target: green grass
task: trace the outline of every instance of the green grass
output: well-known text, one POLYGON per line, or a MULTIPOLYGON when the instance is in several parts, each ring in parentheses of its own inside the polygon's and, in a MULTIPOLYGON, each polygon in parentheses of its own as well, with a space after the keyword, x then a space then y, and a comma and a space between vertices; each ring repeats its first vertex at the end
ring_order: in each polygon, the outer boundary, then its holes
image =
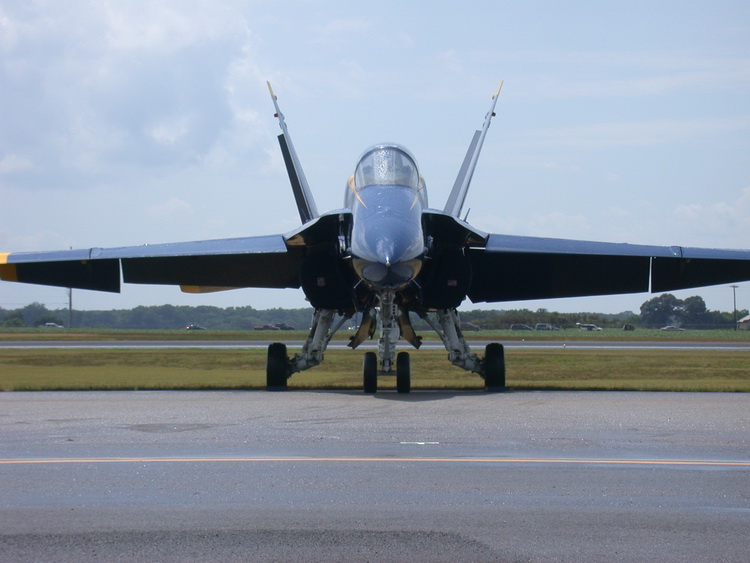
MULTIPOLYGON (((200 389, 258 389, 265 386, 265 350, 218 350, 191 349, 130 350, 100 350, 96 349, 64 350, 51 349, 31 350, 14 349, 0 350, 0 389, 7 391, 33 390, 200 389)), ((747 352, 720 351, 602 350, 507 350, 508 385, 517 389, 565 389, 715 391, 750 392, 750 366, 747 352)), ((289 381, 291 388, 342 389, 360 389, 362 353, 345 350, 330 350, 323 365, 295 375, 289 381)), ((414 389, 482 389, 482 378, 450 365, 443 350, 412 351, 412 383, 414 389)), ((395 388, 395 378, 381 378, 379 388, 395 388)))
POLYGON ((1 328, 0 333, 0 341, 121 341, 144 340, 164 341, 173 340, 187 341, 194 340, 263 340, 280 338, 286 340, 304 340, 307 335, 306 331, 220 331, 154 330, 102 329, 66 329, 44 328, 1 328))

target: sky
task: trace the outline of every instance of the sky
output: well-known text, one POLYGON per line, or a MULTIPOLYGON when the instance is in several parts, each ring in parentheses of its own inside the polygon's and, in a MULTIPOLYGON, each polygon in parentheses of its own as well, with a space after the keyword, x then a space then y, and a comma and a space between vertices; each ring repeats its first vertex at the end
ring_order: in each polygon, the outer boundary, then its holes
MULTIPOLYGON (((433 207, 442 209, 474 130, 480 127, 499 79, 505 82, 465 205, 470 223, 485 232, 648 244, 750 249, 750 3, 745 1, 631 0, 442 3, 428 1, 164 0, 0 0, 0 252, 120 246, 281 233, 295 229, 300 223, 276 138, 279 132, 265 81, 272 82, 319 210, 342 208, 346 180, 363 149, 384 140, 404 144, 416 155, 433 207)), ((74 291, 74 308, 115 309, 164 304, 271 307, 306 307, 302 290, 244 290, 189 296, 172 287, 125 285, 121 294, 74 291)), ((637 311, 652 294, 490 304, 481 308, 608 312, 637 311)), ((54 308, 67 306, 67 290, 4 282, 0 284, 0 307, 17 308, 35 301, 54 308)), ((672 292, 679 297, 702 295, 710 309, 732 310, 732 288, 722 287, 672 292)), ((750 308, 750 282, 736 290, 737 308, 750 308)), ((461 309, 479 308, 467 300, 461 309)))

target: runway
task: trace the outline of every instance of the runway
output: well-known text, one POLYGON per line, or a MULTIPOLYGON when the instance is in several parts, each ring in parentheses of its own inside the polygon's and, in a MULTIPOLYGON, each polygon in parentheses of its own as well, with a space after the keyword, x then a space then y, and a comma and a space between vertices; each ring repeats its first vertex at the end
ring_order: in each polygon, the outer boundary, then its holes
POLYGON ((563 392, 514 392, 506 394, 414 392, 407 396, 386 392, 371 396, 355 392, 56 392, 0 394, 0 551, 3 561, 249 561, 406 561, 746 561, 750 543, 750 396, 744 394, 563 392))

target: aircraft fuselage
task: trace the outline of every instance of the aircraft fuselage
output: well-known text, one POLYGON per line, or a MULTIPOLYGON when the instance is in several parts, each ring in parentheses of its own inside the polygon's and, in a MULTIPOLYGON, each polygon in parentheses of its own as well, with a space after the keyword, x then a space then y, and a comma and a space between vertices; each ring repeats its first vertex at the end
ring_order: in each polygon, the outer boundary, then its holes
POLYGON ((399 289, 409 284, 420 272, 425 253, 425 236, 422 225, 422 212, 427 204, 426 190, 413 156, 404 148, 395 144, 380 144, 368 149, 358 161, 354 174, 349 180, 345 203, 352 212, 351 252, 353 269, 363 281, 375 290, 399 289))

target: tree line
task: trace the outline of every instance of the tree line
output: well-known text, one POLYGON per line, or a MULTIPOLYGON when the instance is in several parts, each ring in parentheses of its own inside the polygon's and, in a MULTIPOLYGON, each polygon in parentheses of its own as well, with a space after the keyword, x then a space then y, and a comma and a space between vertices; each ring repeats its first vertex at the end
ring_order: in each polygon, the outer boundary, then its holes
POLYGON ((738 320, 748 315, 748 310, 744 309, 736 311, 726 312, 708 310, 704 298, 695 295, 681 300, 671 294, 665 293, 648 300, 641 305, 639 314, 630 311, 614 314, 590 313, 561 313, 540 309, 533 311, 527 309, 498 311, 469 311, 461 315, 463 321, 473 323, 485 329, 498 329, 507 328, 513 324, 525 324, 532 327, 542 322, 561 328, 574 328, 577 323, 592 324, 605 328, 622 328, 626 325, 644 328, 659 328, 670 325, 687 329, 733 329, 735 325, 735 313, 738 320))
MULTIPOLYGON (((33 303, 24 307, 11 310, 0 308, 0 327, 37 327, 50 323, 66 327, 94 329, 179 329, 194 325, 213 330, 251 330, 257 327, 280 325, 301 330, 308 330, 313 312, 312 308, 286 309, 277 308, 260 310, 251 307, 177 306, 173 305, 139 306, 132 309, 97 311, 50 309, 40 303, 33 303)), ((546 309, 484 310, 472 310, 461 312, 461 320, 487 330, 508 328, 514 324, 533 326, 542 322, 563 329, 575 327, 577 323, 594 324, 603 328, 621 328, 626 325, 648 328, 659 328, 670 324, 684 328, 734 328, 734 312, 709 311, 702 297, 694 296, 682 300, 667 292, 642 303, 639 314, 629 311, 615 314, 593 313, 558 313, 546 309)), ((427 324, 415 317, 412 322, 419 331, 428 329, 427 324)), ((737 310, 737 319, 748 315, 748 310, 737 310)))
POLYGON ((693 328, 735 328, 735 315, 738 320, 748 315, 747 309, 729 312, 712 311, 707 309, 705 301, 699 296, 694 296, 681 300, 669 293, 665 293, 651 299, 642 304, 640 309, 639 322, 643 327, 654 328, 669 325, 673 325, 688 329, 693 328))
POLYGON ((157 329, 183 329, 192 325, 213 330, 252 330, 256 327, 283 324, 289 327, 306 330, 310 325, 312 308, 259 310, 249 307, 179 306, 171 305, 149 306, 139 306, 132 309, 119 309, 100 311, 57 309, 49 310, 43 304, 33 303, 24 307, 13 310, 0 309, 0 326, 9 327, 37 327, 51 323, 67 327, 93 329, 128 329, 132 330, 157 329))

